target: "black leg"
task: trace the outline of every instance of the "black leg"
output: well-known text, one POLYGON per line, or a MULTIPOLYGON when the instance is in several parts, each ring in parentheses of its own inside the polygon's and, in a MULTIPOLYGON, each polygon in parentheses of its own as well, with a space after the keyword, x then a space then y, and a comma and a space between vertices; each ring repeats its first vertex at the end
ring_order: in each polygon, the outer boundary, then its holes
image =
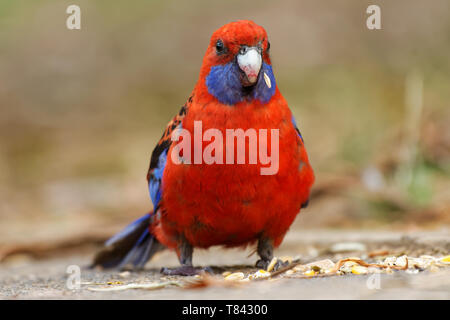
POLYGON ((179 259, 181 266, 177 268, 162 268, 161 273, 165 275, 193 276, 199 274, 206 272, 212 273, 211 268, 194 268, 192 263, 193 249, 192 245, 183 237, 180 242, 179 249, 179 259))
POLYGON ((181 265, 184 266, 192 266, 193 247, 192 246, 184 237, 183 238, 179 246, 179 253, 180 251, 179 260, 181 265))
POLYGON ((268 266, 273 257, 273 242, 270 238, 261 237, 258 242, 257 251, 257 252, 260 257, 260 258, 256 263, 256 267, 264 269, 267 269, 268 266))

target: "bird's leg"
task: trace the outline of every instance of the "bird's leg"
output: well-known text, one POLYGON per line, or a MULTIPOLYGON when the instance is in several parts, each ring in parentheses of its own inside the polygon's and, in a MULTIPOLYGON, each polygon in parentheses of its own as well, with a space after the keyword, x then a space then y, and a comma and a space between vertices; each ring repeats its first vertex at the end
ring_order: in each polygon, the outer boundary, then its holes
POLYGON ((191 244, 183 237, 179 246, 179 260, 181 265, 184 266, 191 266, 192 268, 192 262, 193 248, 191 244))
POLYGON ((205 272, 210 272, 209 268, 194 268, 192 264, 193 247, 183 236, 178 247, 178 253, 179 259, 181 266, 176 268, 162 268, 161 273, 165 275, 170 275, 191 276, 196 275, 205 272))
POLYGON ((260 257, 260 258, 256 263, 256 267, 266 270, 273 257, 273 242, 271 239, 264 237, 260 237, 257 247, 257 252, 260 257))

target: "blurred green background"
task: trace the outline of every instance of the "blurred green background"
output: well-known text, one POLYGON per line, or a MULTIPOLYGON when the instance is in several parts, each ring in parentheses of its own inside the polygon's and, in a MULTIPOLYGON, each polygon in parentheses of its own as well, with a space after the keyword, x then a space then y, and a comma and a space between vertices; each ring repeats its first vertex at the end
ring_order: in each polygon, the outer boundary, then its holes
POLYGON ((0 0, 0 243, 26 243, 77 236, 88 233, 107 233, 138 217, 151 208, 145 177, 151 152, 168 122, 184 103, 196 83, 203 56, 213 31, 230 21, 250 19, 263 26, 269 34, 273 66, 278 85, 294 113, 304 138, 317 179, 310 207, 296 219, 295 228, 431 228, 450 224, 450 4, 449 0, 345 1, 161 1, 51 0, 43 1, 0 0), (366 28, 366 9, 370 3, 381 6, 382 30, 371 31, 366 28), (81 6, 81 30, 68 30, 66 9, 71 3, 81 6))

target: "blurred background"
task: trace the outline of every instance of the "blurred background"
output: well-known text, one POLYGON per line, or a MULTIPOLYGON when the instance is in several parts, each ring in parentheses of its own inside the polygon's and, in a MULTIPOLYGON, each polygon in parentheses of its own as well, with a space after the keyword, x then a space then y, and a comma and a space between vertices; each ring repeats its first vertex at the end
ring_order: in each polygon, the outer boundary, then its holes
POLYGON ((179 111, 196 83, 203 56, 213 31, 230 21, 250 19, 266 28, 271 44, 271 55, 278 86, 291 107, 304 138, 317 179, 309 207, 298 216, 292 229, 343 228, 404 230, 433 229, 450 226, 450 2, 446 0, 422 1, 401 0, 347 1, 176 1, 0 0, 0 249, 34 245, 54 246, 61 242, 68 246, 101 241, 151 208, 146 179, 150 156, 168 121, 179 111), (368 30, 366 9, 371 3, 381 6, 382 30, 368 30), (66 9, 71 3, 81 6, 81 30, 68 30, 66 9))

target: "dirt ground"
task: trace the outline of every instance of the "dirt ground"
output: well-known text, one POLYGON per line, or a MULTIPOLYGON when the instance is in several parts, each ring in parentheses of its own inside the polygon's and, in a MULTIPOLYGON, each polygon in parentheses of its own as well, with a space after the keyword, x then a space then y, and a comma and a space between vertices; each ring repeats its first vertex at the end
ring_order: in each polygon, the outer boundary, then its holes
MULTIPOLYGON (((176 266, 177 262, 174 252, 162 252, 149 263, 144 271, 130 272, 91 270, 86 268, 93 254, 90 250, 76 254, 59 255, 48 259, 35 260, 21 253, 5 260, 0 266, 0 299, 7 299, 450 299, 450 266, 444 266, 413 270, 393 270, 389 273, 357 275, 352 273, 332 276, 288 277, 284 273, 271 279, 254 280, 238 283, 223 281, 223 272, 242 272, 247 275, 258 271, 252 267, 256 259, 255 255, 248 257, 252 249, 245 250, 212 248, 208 250, 198 250, 194 252, 194 264, 204 266, 212 266, 216 274, 211 277, 209 283, 199 288, 185 287, 200 279, 196 278, 163 277, 159 272, 162 266, 176 266), (67 268, 72 265, 81 266, 81 280, 79 288, 69 289, 67 283, 69 275, 67 268), (128 284, 161 284, 171 283, 158 289, 131 289, 112 291, 92 291, 122 287, 128 284)), ((311 230, 296 230, 289 233, 281 247, 275 253, 277 257, 290 256, 303 264, 324 259, 330 259, 336 263, 340 258, 357 257, 373 263, 381 261, 387 256, 401 256, 416 257, 427 255, 439 258, 448 255, 450 251, 450 230, 443 229, 434 231, 409 232, 381 231, 311 230), (377 257, 372 254, 377 251, 384 251, 383 256, 377 257)))

